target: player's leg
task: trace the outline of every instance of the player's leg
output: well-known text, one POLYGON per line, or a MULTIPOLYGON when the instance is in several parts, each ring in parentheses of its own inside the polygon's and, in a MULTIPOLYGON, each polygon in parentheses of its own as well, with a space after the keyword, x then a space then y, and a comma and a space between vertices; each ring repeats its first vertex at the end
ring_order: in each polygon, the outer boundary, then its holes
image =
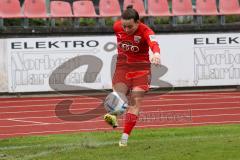
POLYGON ((144 95, 149 89, 150 79, 150 65, 147 63, 137 63, 131 65, 131 72, 129 72, 127 73, 127 77, 131 78, 132 84, 132 89, 129 108, 125 116, 124 128, 122 136, 120 141, 119 142, 119 146, 127 146, 127 144, 128 138, 132 131, 135 126, 138 119, 140 108, 144 95))
POLYGON ((130 101, 129 108, 125 116, 124 128, 123 133, 119 142, 119 146, 121 147, 123 146, 127 146, 127 144, 128 138, 131 133, 132 130, 136 124, 136 123, 138 119, 140 108, 144 95, 146 91, 145 89, 138 87, 134 87, 132 90, 130 101))
POLYGON ((123 93, 125 95, 127 95, 129 88, 127 84, 123 82, 117 82, 119 83, 115 83, 113 86, 113 91, 123 93))
POLYGON ((128 69, 127 64, 117 64, 112 81, 113 87, 112 86, 113 90, 113 91, 118 92, 120 92, 125 95, 128 93, 131 81, 128 78, 127 80, 126 74, 128 73, 128 69))
POLYGON ((123 133, 120 141, 119 142, 119 146, 127 146, 127 144, 128 138, 131 133, 131 132, 135 126, 138 119, 140 108, 144 95, 149 89, 150 79, 150 73, 147 69, 146 72, 144 70, 139 72, 136 72, 137 78, 136 76, 133 80, 132 78, 132 83, 133 87, 131 95, 129 108, 127 114, 126 112, 124 127, 123 133))

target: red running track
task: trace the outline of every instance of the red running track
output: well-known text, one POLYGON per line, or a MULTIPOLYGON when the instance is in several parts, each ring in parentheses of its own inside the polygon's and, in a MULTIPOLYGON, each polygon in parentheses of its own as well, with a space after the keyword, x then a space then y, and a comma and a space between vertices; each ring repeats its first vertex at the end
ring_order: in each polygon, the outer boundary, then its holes
MULTIPOLYGON (((112 130, 112 128, 105 123, 102 118, 104 111, 103 107, 96 109, 102 102, 103 97, 94 97, 74 96, 68 97, 61 96, 57 97, 39 97, 17 98, 0 98, 0 138, 5 138, 30 135, 56 134, 69 132, 98 131, 112 130), (64 103, 73 102, 68 109, 66 105, 57 105, 58 103, 64 101, 64 103)), ((145 97, 141 109, 140 117, 136 127, 141 128, 169 127, 186 126, 206 125, 213 124, 231 124, 240 123, 240 92, 213 92, 203 93, 171 93, 163 95, 154 94, 150 94, 145 97)), ((119 117, 120 126, 118 129, 122 130, 123 117, 119 117)))

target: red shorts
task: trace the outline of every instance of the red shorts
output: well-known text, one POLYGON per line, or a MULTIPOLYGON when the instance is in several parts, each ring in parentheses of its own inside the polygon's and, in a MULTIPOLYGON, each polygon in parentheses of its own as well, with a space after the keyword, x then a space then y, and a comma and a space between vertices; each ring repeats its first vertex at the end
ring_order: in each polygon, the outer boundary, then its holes
POLYGON ((115 71, 112 82, 113 84, 114 85, 118 83, 122 83, 126 84, 129 89, 131 89, 135 87, 138 87, 146 91, 150 90, 149 89, 150 81, 150 74, 151 76, 150 69, 150 64, 148 63, 118 63, 117 62, 115 71))

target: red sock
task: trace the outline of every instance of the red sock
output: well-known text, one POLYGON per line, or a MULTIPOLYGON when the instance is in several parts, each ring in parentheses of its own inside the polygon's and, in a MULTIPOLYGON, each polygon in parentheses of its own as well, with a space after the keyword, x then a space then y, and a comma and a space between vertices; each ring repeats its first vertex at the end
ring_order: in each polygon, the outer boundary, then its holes
POLYGON ((125 133, 129 135, 130 135, 130 134, 136 123, 138 118, 138 116, 134 114, 128 113, 127 112, 125 119, 125 124, 123 133, 125 133))

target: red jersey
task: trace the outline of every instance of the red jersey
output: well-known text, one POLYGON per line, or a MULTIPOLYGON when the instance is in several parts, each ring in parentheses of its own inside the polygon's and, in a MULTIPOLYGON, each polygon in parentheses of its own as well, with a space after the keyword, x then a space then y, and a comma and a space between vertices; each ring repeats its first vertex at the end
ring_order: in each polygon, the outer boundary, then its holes
POLYGON ((115 22, 113 27, 115 34, 117 38, 118 50, 118 54, 121 54, 126 55, 128 61, 126 62, 149 62, 149 46, 154 54, 156 52, 160 53, 160 49, 157 42, 153 31, 149 27, 144 24, 140 22, 138 28, 133 35, 129 35, 124 32, 122 25, 121 20, 119 20, 115 22))

